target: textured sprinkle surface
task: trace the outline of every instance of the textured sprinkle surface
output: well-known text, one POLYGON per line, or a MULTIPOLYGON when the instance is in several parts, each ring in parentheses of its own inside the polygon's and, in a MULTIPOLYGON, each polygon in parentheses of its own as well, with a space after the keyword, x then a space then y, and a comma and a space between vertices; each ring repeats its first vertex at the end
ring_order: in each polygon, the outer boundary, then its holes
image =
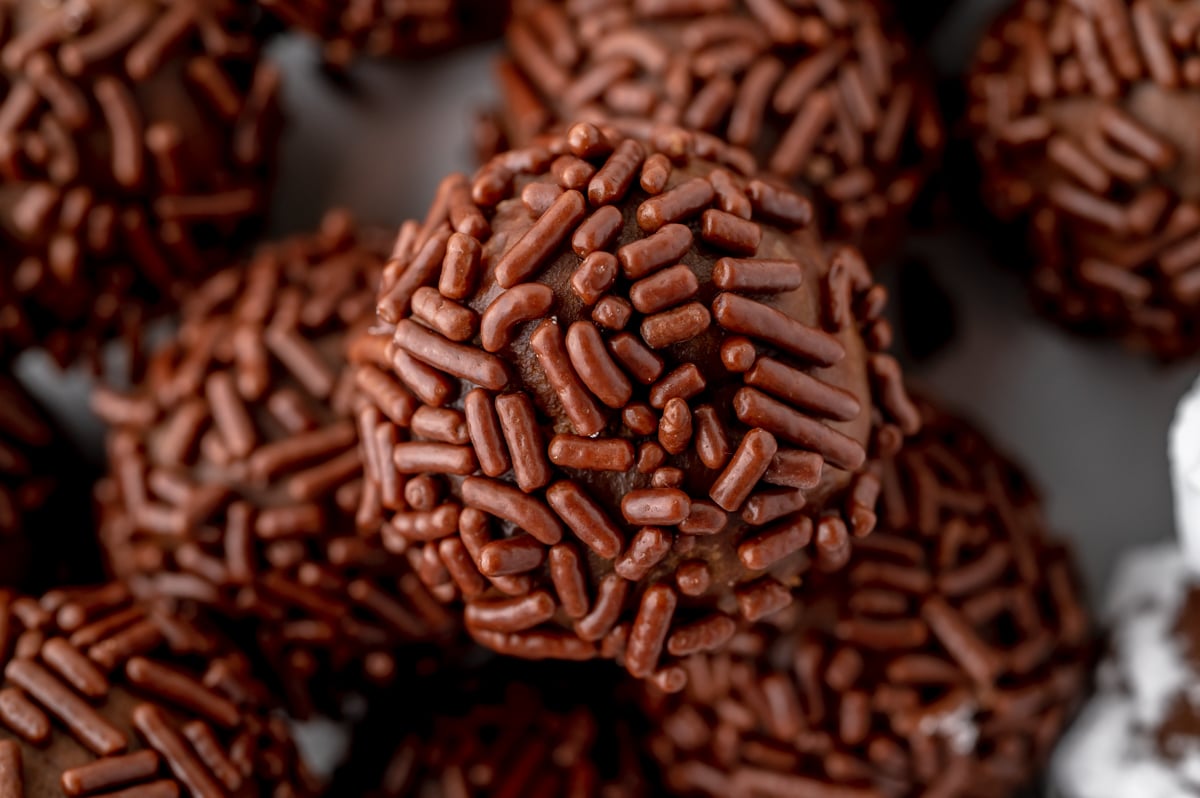
POLYGON ((755 176, 747 155, 708 136, 665 127, 649 142, 581 124, 489 161, 472 182, 457 174, 445 179, 424 224, 405 223, 384 274, 378 309, 383 328, 351 345, 360 387, 372 403, 360 416, 371 483, 362 516, 381 515, 385 545, 408 558, 433 593, 446 602, 464 600, 467 629, 486 647, 525 658, 617 659, 634 675, 678 688, 685 674, 674 663, 680 656, 724 646, 739 618, 761 619, 788 605, 804 571, 838 569, 875 523, 879 453, 893 450, 920 422, 886 346, 892 334, 881 314, 887 299, 854 249, 821 246, 809 203, 791 190, 755 176))
POLYGON ((485 798, 505 796, 528 798, 644 798, 653 794, 627 718, 632 714, 628 691, 616 682, 611 671, 585 665, 553 666, 498 660, 472 671, 447 671, 430 680, 424 696, 405 693, 405 705, 422 707, 398 723, 394 712, 380 712, 357 730, 358 746, 332 786, 333 795, 363 795, 367 798, 485 798))
POLYGON ((3 0, 0 4, 0 359, 31 346, 45 347, 61 363, 92 354, 111 335, 138 336, 142 317, 209 273, 256 232, 268 198, 278 123, 276 69, 259 61, 259 46, 249 31, 255 17, 248 4, 214 0, 169 3, 164 0, 3 0))
POLYGON ((345 66, 358 55, 382 57, 413 57, 435 54, 464 43, 499 34, 508 11, 509 0, 259 0, 261 6, 287 26, 313 35, 324 43, 326 57, 331 64, 345 66))
POLYGON ((5 593, 0 610, 6 634, 3 685, 0 689, 0 794, 13 798, 50 798, 54 796, 120 796, 124 798, 211 798, 300 797, 316 794, 281 717, 272 713, 263 688, 248 675, 249 663, 203 627, 184 618, 134 602, 124 587, 114 583, 96 587, 52 591, 37 599, 5 593))
POLYGON ((1161 358, 1177 358, 1200 351, 1200 186, 1194 121, 1200 117, 1200 64, 1196 44, 1198 20, 1195 4, 1135 0, 1077 3, 1060 0, 1023 0, 996 21, 979 47, 969 81, 969 120, 984 173, 983 195, 996 214, 1027 229, 1033 254, 1032 287, 1043 311, 1084 332, 1118 337, 1161 358))
POLYGON ((1082 694, 1090 645, 1089 621, 1079 599, 1070 554, 1045 533, 1039 505, 1023 475, 971 427, 924 404, 925 428, 885 470, 879 529, 859 546, 852 564, 840 574, 816 578, 791 611, 798 625, 783 633, 763 627, 736 637, 727 652, 688 659, 689 685, 679 696, 647 690, 647 708, 657 722, 648 744, 669 786, 682 796, 752 795, 763 798, 803 795, 855 798, 970 795, 1003 798, 1030 781, 1050 752, 1082 694))
POLYGON ((305 714, 346 688, 391 681, 397 668, 393 654, 401 643, 434 639, 453 629, 452 619, 428 593, 403 559, 391 557, 381 545, 377 520, 354 515, 377 487, 365 486, 354 418, 354 373, 346 367, 346 338, 369 322, 385 249, 378 237, 358 230, 345 214, 333 212, 318 232, 263 247, 248 264, 223 270, 198 289, 184 306, 182 326, 175 338, 152 355, 144 382, 128 395, 100 389, 93 396, 93 408, 109 425, 110 476, 98 489, 103 515, 102 539, 111 565, 140 594, 213 609, 251 635, 297 714, 305 714))
POLYGON ((890 254, 908 211, 938 159, 945 138, 928 77, 917 64, 912 48, 884 5, 874 0, 681 0, 622 0, 597 4, 529 0, 517 3, 507 34, 508 56, 497 66, 496 77, 504 101, 497 121, 511 145, 524 145, 535 133, 558 122, 605 119, 673 124, 718 135, 753 152, 760 164, 812 196, 827 235, 862 246, 873 259, 890 254))

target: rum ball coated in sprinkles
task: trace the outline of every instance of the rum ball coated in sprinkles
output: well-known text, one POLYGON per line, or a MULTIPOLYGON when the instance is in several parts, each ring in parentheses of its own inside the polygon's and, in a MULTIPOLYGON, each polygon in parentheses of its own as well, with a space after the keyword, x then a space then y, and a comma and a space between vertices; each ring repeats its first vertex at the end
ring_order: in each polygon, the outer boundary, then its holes
POLYGON ((858 545, 853 562, 841 572, 816 578, 792 609, 796 625, 761 626, 736 637, 725 651, 684 661, 689 685, 678 696, 647 689, 646 707, 655 725, 647 744, 673 794, 684 796, 752 795, 763 798, 804 795, 864 798, 968 795, 995 798, 1012 796, 1033 781, 1082 698, 1091 657, 1089 624, 1069 551, 1046 533, 1039 503, 1024 475, 971 426, 923 402, 924 429, 885 465, 878 530, 858 545))
POLYGON ((109 439, 110 475, 99 491, 103 511, 102 539, 112 568, 140 594, 213 611, 253 639, 297 713, 329 708, 342 692, 395 678, 402 644, 440 639, 456 626, 402 559, 388 555, 379 539, 378 482, 364 482, 354 408, 354 373, 346 367, 345 341, 373 319, 375 291, 386 250, 377 236, 357 231, 345 213, 331 213, 318 232, 263 247, 248 263, 224 269, 198 289, 185 305, 179 334, 151 357, 144 381, 129 395, 97 390, 92 406, 112 428, 109 439))
POLYGON ((599 4, 528 0, 516 4, 507 34, 508 54, 495 71, 504 104, 493 120, 512 146, 524 146, 535 134, 558 123, 605 120, 643 126, 651 122, 672 124, 717 135, 753 153, 760 165, 811 195, 827 235, 862 247, 872 259, 889 256, 909 210, 939 158, 944 135, 930 83, 886 4, 873 0, 830 0, 816 3, 793 0, 621 0, 599 4))
POLYGON ((1032 288, 1041 310, 1076 330, 1122 339, 1133 347, 1170 360, 1200 351, 1200 155, 1194 130, 1200 115, 1200 56, 1197 52, 1195 11, 1190 4, 1124 0, 1089 5, 1055 0, 1023 0, 995 22, 978 49, 969 81, 970 121, 983 171, 983 197, 999 217, 1027 229, 1032 252, 1032 288))
POLYGON ((122 584, 111 583, 96 587, 51 591, 38 599, 7 593, 0 602, 0 617, 6 630, 0 698, 0 795, 13 798, 51 798, 55 796, 118 796, 132 798, 304 798, 318 793, 298 754, 287 726, 266 697, 265 689, 249 675, 249 661, 208 629, 184 617, 136 603, 122 584))
POLYGON ((260 60, 260 46, 250 31, 255 15, 248 4, 214 0, 171 2, 162 0, 3 0, 0 4, 0 359, 29 347, 44 347, 62 364, 92 354, 110 336, 138 337, 145 313, 169 305, 256 234, 268 200, 278 122, 276 69, 260 60))
POLYGON ((472 181, 458 174, 443 180, 424 224, 405 223, 384 273, 378 309, 384 328, 356 343, 357 383, 371 404, 359 420, 376 491, 363 494, 384 507, 383 541, 405 555, 437 597, 463 602, 467 630, 485 647, 524 658, 617 659, 635 676, 678 687, 684 676, 678 658, 725 645, 740 620, 763 618, 787 606, 810 568, 836 569, 875 522, 879 453, 895 448, 919 424, 894 360, 882 352, 892 334, 882 315, 887 296, 853 249, 822 247, 807 199, 754 174, 749 156, 709 136, 666 127, 645 141, 584 124, 492 159, 472 181), (738 347, 735 368, 724 366, 724 350, 738 347))

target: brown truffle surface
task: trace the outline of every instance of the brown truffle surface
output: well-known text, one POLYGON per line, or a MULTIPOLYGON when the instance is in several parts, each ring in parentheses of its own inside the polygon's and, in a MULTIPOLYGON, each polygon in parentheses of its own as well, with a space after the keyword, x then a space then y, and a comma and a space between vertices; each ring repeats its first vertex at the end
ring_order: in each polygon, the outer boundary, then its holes
POLYGON ((970 80, 970 119, 984 175, 983 195, 997 215, 1027 226, 1033 251, 1033 289, 1043 310, 1078 330, 1118 337, 1167 359, 1200 350, 1200 179, 1200 152, 1194 130, 1200 115, 1200 65, 1196 45, 1196 8, 1193 4, 1122 0, 1090 5, 1057 0, 1022 0, 994 24, 979 48, 970 80))
POLYGON ((649 747, 664 769, 663 778, 679 795, 830 796, 860 798, 891 796, 1008 796, 1030 781, 1044 762, 1082 694, 1089 657, 1089 621, 1082 604, 1069 552, 1046 534, 1039 504, 1023 474, 970 426, 926 405, 924 430, 885 466, 879 530, 859 544, 854 561, 844 572, 814 580, 793 609, 797 624, 782 632, 760 628, 735 639, 728 652, 695 657, 682 665, 691 674, 687 689, 675 697, 653 692, 646 701, 658 723, 649 747))
POLYGON ((405 691, 406 718, 398 724, 394 713, 382 712, 356 731, 356 748, 333 788, 336 793, 371 798, 499 798, 510 795, 525 798, 641 798, 652 794, 643 762, 636 748, 637 740, 627 722, 637 711, 609 673, 576 664, 550 666, 500 660, 473 670, 443 673, 428 682, 422 696, 405 691))
POLYGON ((3 685, 0 689, 0 794, 14 798, 99 795, 144 798, 223 796, 251 798, 316 795, 281 717, 272 714, 262 687, 248 677, 246 660, 205 629, 181 617, 135 603, 122 585, 111 583, 100 587, 51 591, 38 600, 6 593, 0 603, 0 614, 5 630, 3 685))
POLYGON ((345 66, 358 55, 411 57, 434 54, 464 43, 499 34, 508 11, 509 0, 259 0, 261 5, 286 25, 316 36, 325 44, 325 55, 331 64, 345 66))
POLYGON ((136 336, 146 309, 177 298, 183 286, 203 278, 255 233, 266 205, 277 124, 277 72, 259 59, 259 45, 248 30, 254 18, 248 4, 229 0, 174 2, 159 0, 0 0, 0 358, 30 346, 44 347, 62 363, 92 352, 110 335, 136 336))
POLYGON ((452 628, 451 617, 431 598, 403 559, 390 556, 379 541, 377 522, 354 518, 364 487, 353 410, 352 372, 345 365, 346 336, 370 320, 382 259, 377 240, 358 232, 345 214, 333 213, 318 232, 264 247, 248 264, 223 270, 198 289, 183 309, 183 325, 173 340, 152 356, 145 381, 128 396, 100 390, 93 407, 113 427, 109 443, 111 475, 100 491, 104 511, 102 537, 112 568, 139 593, 203 606, 240 621, 280 680, 295 711, 303 713, 324 696, 365 682, 390 680, 395 670, 394 651, 404 642, 431 639, 452 628))
POLYGON ((852 539, 871 532, 879 484, 872 458, 897 446, 918 421, 893 358, 880 352, 892 335, 882 314, 887 298, 853 249, 823 249, 805 198, 739 169, 749 158, 710 137, 668 128, 646 143, 582 123, 565 134, 496 157, 471 182, 459 174, 445 179, 424 224, 406 223, 385 272, 378 312, 387 329, 352 345, 360 389, 374 404, 361 417, 373 513, 382 510, 384 542, 407 555, 436 596, 464 600, 466 624, 477 641, 500 652, 531 658, 618 658, 633 675, 677 687, 684 673, 670 663, 683 655, 724 645, 740 618, 760 619, 784 607, 811 564, 834 570, 848 560, 852 539))
POLYGON ((42 590, 52 585, 100 577, 99 557, 87 502, 71 501, 72 491, 86 492, 90 476, 78 453, 66 443, 46 413, 15 379, 0 375, 0 586, 42 590))
POLYGON ((522 145, 548 125, 599 118, 667 123, 716 134, 754 153, 761 165, 812 196, 826 235, 862 246, 872 258, 889 255, 909 209, 939 157, 944 135, 929 79, 916 64, 910 45, 884 5, 874 0, 830 0, 815 3, 784 0, 623 0, 598 4, 531 0, 517 4, 507 35, 509 58, 498 66, 497 76, 504 99, 502 119, 510 144, 522 145))

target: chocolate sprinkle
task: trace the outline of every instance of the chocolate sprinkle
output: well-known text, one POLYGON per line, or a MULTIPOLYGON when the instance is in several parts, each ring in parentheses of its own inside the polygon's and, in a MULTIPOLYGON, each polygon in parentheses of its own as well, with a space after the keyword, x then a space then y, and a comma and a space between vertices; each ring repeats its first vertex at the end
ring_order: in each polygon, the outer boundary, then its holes
POLYGON ((357 55, 410 57, 431 55, 458 45, 499 34, 508 12, 508 0, 344 0, 258 0, 262 6, 287 26, 308 32, 325 43, 325 58, 332 66, 347 66, 357 55))
POLYGON ((39 600, 7 593, 0 599, 0 624, 4 629, 4 676, 0 694, 0 795, 22 798, 56 795, 142 798, 252 796, 298 797, 317 794, 281 718, 271 713, 262 687, 248 675, 249 662, 205 628, 186 619, 135 603, 124 586, 112 583, 98 587, 50 591, 39 600))
MULTIPOLYGON (((345 340, 369 320, 385 249, 368 233, 359 233, 344 213, 331 213, 317 233, 264 247, 248 264, 221 271, 201 287, 184 306, 182 327, 172 341, 152 356, 145 381, 128 396, 98 389, 92 406, 113 429, 109 441, 111 475, 99 489, 104 512, 102 536, 112 566, 140 594, 213 609, 248 626, 296 712, 307 713, 327 695, 368 683, 386 683, 396 675, 395 651, 405 642, 432 640, 454 629, 451 619, 401 559, 390 557, 380 542, 378 514, 354 517, 360 503, 368 507, 381 486, 364 482, 354 414, 354 372, 346 368, 345 340)), ((369 394, 372 375, 358 374, 369 394)))
POLYGON ((1024 476, 971 427, 924 404, 924 430, 885 466, 879 531, 858 544, 854 562, 843 572, 814 579, 780 630, 763 625, 734 639, 727 652, 694 657, 683 664, 690 677, 684 693, 673 696, 649 689, 646 702, 657 724, 648 744, 676 795, 834 796, 844 798, 887 796, 1008 796, 1031 780, 1047 757, 1083 692, 1089 656, 1089 621, 1080 598, 1069 551, 1046 535, 1038 502, 1024 476))
POLYGON ((1083 4, 1057 0, 1024 0, 996 22, 980 46, 969 82, 970 120, 984 172, 983 194, 997 215, 1028 227, 1034 262, 1032 286, 1041 309, 1080 331, 1119 337, 1162 358, 1182 357, 1200 350, 1200 269, 1200 185, 1195 178, 1198 157, 1193 120, 1200 118, 1200 61, 1195 54, 1195 15, 1186 5, 1129 0, 1083 4))
POLYGON ((383 540, 392 551, 405 554, 434 594, 446 601, 464 600, 467 629, 484 646, 524 658, 617 659, 637 677, 679 685, 678 654, 723 647, 738 617, 758 620, 787 606, 804 570, 843 566, 850 543, 872 531, 879 485, 874 457, 894 449, 919 420, 905 393, 895 361, 878 351, 892 336, 882 313, 886 297, 854 249, 821 247, 805 198, 753 175, 744 153, 706 136, 663 127, 650 142, 580 123, 567 132, 496 157, 471 182, 457 174, 443 181, 425 224, 405 223, 384 274, 377 312, 387 327, 355 344, 360 386, 374 402, 360 419, 373 491, 364 491, 364 516, 384 513, 383 540), (528 201, 550 189, 558 193, 549 204, 528 201), (731 346, 734 369, 721 365, 731 346))
POLYGON ((939 157, 944 134, 930 84, 886 7, 875 0, 825 0, 816 3, 779 0, 622 0, 601 3, 532 1, 517 5, 507 36, 509 55, 495 71, 504 103, 497 121, 510 144, 521 146, 555 122, 611 120, 631 124, 666 123, 712 133, 752 152, 762 166, 811 194, 828 236, 862 245, 873 259, 889 254, 909 209, 939 157))
POLYGON ((150 0, 3 0, 0 4, 0 358, 30 346, 44 347, 62 364, 95 352, 108 336, 138 337, 144 312, 176 297, 186 286, 204 277, 256 232, 267 202, 277 125, 277 70, 259 60, 259 45, 249 31, 254 16, 246 3, 150 0))

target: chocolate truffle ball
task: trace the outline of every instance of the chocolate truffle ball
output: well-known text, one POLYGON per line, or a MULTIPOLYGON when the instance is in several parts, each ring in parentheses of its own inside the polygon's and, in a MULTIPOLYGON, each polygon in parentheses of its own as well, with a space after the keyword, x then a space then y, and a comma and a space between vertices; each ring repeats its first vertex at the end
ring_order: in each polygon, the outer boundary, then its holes
POLYGON ((94 350, 110 335, 137 336, 145 309, 174 299, 186 285, 203 277, 255 232, 266 205, 277 121, 277 72, 259 60, 259 46, 248 32, 252 19, 248 4, 223 0, 172 3, 165 0, 6 0, 0 3, 0 358, 28 346, 43 346, 62 363, 94 350))
POLYGON ((815 581, 794 608, 799 625, 782 632, 760 628, 737 639, 727 652, 694 658, 683 665, 692 677, 684 694, 651 694, 648 702, 660 722, 649 746, 678 795, 825 795, 852 798, 884 796, 1009 796, 1033 777, 1069 718, 1085 680, 1089 630, 1068 552, 1046 535, 1039 505, 1022 473, 967 424, 925 407, 926 427, 885 469, 879 530, 859 544, 855 560, 843 573, 815 581))
POLYGON ((1166 359, 1200 350, 1200 249, 1200 155, 1192 121, 1200 117, 1200 59, 1195 55, 1196 19, 1187 4, 1120 1, 1091 6, 1056 0, 1023 0, 996 22, 980 46, 969 81, 970 117, 982 166, 984 198, 998 216, 1027 228, 1033 252, 1032 288, 1043 311, 1083 332, 1117 337, 1166 359))
POLYGON ((845 564, 853 539, 871 532, 879 483, 873 459, 919 423, 893 359, 880 351, 892 335, 882 316, 887 297, 854 249, 822 247, 808 200, 752 173, 745 154, 702 134, 663 129, 655 141, 641 141, 585 124, 487 163, 472 183, 459 174, 444 180, 424 224, 406 223, 384 274, 379 310, 385 329, 354 346, 359 386, 379 411, 363 428, 369 474, 385 512, 384 542, 407 555, 435 594, 447 600, 463 598, 468 629, 483 646, 526 658, 616 658, 634 675, 677 686, 684 673, 671 663, 681 656, 724 645, 740 618, 759 619, 788 606, 804 572, 813 565, 833 569, 845 564))
POLYGON ((450 627, 450 616, 431 598, 403 559, 390 556, 380 544, 378 519, 355 516, 364 488, 354 417, 352 373, 345 365, 345 340, 371 316, 382 257, 370 234, 359 234, 344 214, 330 214, 319 232, 262 248, 248 264, 223 270, 198 289, 184 307, 182 326, 175 338, 151 357, 145 381, 129 395, 97 391, 93 407, 112 427, 109 444, 111 475, 99 492, 104 511, 102 537, 111 566, 137 593, 204 607, 239 621, 238 629, 250 631, 297 713, 307 712, 313 700, 361 682, 389 680, 395 667, 393 654, 402 642, 433 638, 450 627))
POLYGON ((728 0, 626 0, 601 4, 530 0, 517 6, 507 34, 509 57, 496 71, 504 99, 503 120, 510 144, 523 145, 549 124, 587 119, 652 120, 716 134, 753 152, 761 165, 812 196, 824 230, 830 237, 864 246, 871 257, 887 255, 907 213, 938 157, 944 137, 930 84, 915 63, 910 46, 884 6, 875 0, 836 0, 816 3, 728 0))
POLYGON ((640 798, 653 794, 626 719, 632 714, 628 701, 615 697, 621 688, 603 674, 571 668, 531 668, 529 662, 507 667, 502 661, 484 667, 477 673, 443 675, 431 682, 421 697, 405 692, 406 718, 398 723, 395 712, 382 712, 355 733, 361 750, 353 753, 344 771, 345 783, 334 782, 335 793, 373 798, 477 798, 509 796, 570 796, 574 798, 640 798), (593 689, 580 691, 581 680, 593 689))
POLYGON ((8 594, 0 604, 0 613, 6 632, 3 685, 0 689, 0 793, 17 798, 97 795, 154 798, 176 796, 300 797, 316 794, 294 747, 284 720, 271 712, 262 688, 247 675, 247 660, 206 629, 186 619, 133 602, 125 587, 113 582, 99 587, 54 591, 36 599, 8 594))
POLYGON ((416 2, 379 0, 261 0, 260 4, 286 25, 309 33, 324 42, 326 59, 333 65, 345 66, 358 55, 411 57, 434 54, 463 43, 500 33, 508 12, 509 0, 420 0, 416 2))

